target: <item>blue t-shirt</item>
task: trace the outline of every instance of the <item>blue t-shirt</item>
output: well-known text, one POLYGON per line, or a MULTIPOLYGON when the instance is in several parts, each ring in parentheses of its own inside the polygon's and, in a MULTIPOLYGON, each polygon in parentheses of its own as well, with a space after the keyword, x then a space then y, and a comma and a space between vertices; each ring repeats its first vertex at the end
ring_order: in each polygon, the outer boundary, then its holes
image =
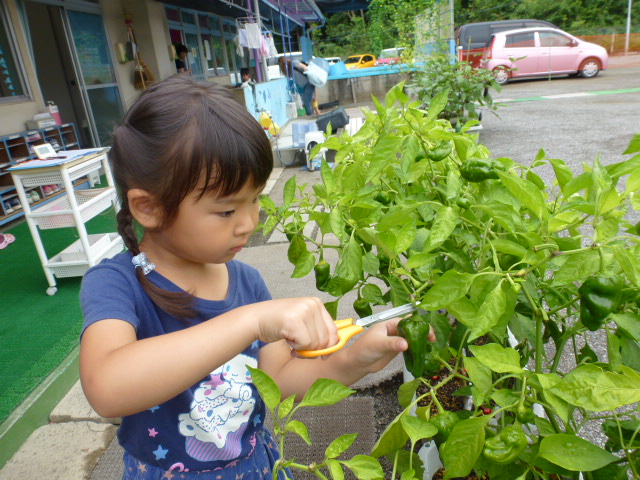
MULTIPOLYGON (((167 470, 177 467, 191 471, 214 470, 227 467, 232 461, 250 456, 259 442, 269 435, 263 435, 265 406, 251 380, 251 376, 245 365, 258 366, 258 350, 264 344, 256 341, 240 354, 173 399, 145 411, 124 417, 118 433, 119 441, 125 450, 141 461, 167 470)), ((221 301, 212 301, 197 298, 195 302, 198 318, 185 323, 161 310, 151 301, 137 279, 129 251, 103 261, 86 272, 82 282, 81 300, 85 321, 83 330, 95 322, 106 319, 120 319, 133 324, 139 340, 181 330, 244 305, 271 299, 265 283, 256 269, 235 260, 228 263, 229 287, 227 298, 221 301)), ((182 290, 154 270, 147 277, 157 286, 170 291, 182 290)), ((216 348, 216 342, 224 342, 224 338, 211 338, 211 348, 216 348)))

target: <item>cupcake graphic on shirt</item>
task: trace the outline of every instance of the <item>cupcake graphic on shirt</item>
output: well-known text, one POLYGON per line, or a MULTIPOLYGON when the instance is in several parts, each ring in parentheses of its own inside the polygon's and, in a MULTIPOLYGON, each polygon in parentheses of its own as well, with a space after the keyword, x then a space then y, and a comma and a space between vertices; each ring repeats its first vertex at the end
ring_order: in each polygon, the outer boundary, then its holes
POLYGON ((210 380, 201 383, 195 392, 189 413, 184 413, 179 416, 179 432, 186 437, 186 450, 188 455, 197 460, 202 461, 228 460, 238 457, 242 450, 241 440, 255 405, 251 386, 251 376, 246 364, 256 368, 257 362, 254 358, 241 354, 211 373, 210 380))

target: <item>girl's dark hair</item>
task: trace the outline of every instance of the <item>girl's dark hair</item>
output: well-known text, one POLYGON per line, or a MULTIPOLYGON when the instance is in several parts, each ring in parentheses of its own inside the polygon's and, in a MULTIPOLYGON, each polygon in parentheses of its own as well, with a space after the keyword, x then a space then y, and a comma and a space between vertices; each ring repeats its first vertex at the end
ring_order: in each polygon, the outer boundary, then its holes
MULTIPOLYGON (((260 125, 226 88, 213 83, 199 82, 186 75, 177 74, 151 86, 139 96, 127 113, 122 124, 116 128, 112 147, 109 156, 122 208, 118 213, 118 230, 128 248, 134 256, 140 253, 139 241, 126 195, 130 189, 142 189, 152 194, 161 210, 160 229, 168 227, 175 221, 180 204, 188 194, 203 184, 200 197, 211 191, 224 197, 237 192, 249 181, 257 187, 265 184, 273 167, 273 157, 270 143, 260 125)), ((193 298, 190 294, 171 292, 161 289, 147 279, 141 269, 137 269, 138 280, 155 304, 167 312, 179 318, 190 318, 196 316, 192 306, 193 298)))

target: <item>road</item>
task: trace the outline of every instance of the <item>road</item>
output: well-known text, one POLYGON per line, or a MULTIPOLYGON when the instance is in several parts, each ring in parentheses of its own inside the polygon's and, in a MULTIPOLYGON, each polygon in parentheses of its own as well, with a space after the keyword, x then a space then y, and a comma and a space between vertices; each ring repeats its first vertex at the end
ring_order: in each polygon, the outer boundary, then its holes
POLYGON ((640 55, 634 66, 623 65, 619 68, 611 68, 590 79, 560 77, 552 79, 515 80, 504 86, 501 92, 494 94, 495 101, 506 100, 504 106, 497 110, 497 115, 485 112, 479 141, 490 149, 493 157, 508 157, 525 164, 531 163, 540 148, 544 149, 548 157, 563 159, 572 169, 581 169, 581 162, 591 163, 599 153, 603 164, 618 162, 629 157, 622 155, 634 134, 640 133, 640 55), (553 96, 547 100, 540 97, 553 96))

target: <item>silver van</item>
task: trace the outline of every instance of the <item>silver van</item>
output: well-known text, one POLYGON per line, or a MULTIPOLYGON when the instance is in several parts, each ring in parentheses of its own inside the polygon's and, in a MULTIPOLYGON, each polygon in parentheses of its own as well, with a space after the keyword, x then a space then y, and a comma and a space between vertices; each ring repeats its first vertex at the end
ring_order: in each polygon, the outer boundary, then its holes
POLYGON ((557 28, 556 26, 546 21, 533 19, 517 19, 515 20, 509 20, 473 23, 462 25, 456 30, 455 35, 459 61, 464 61, 468 62, 475 67, 480 67, 483 51, 494 34, 503 31, 523 28, 536 27, 546 27, 557 28))

